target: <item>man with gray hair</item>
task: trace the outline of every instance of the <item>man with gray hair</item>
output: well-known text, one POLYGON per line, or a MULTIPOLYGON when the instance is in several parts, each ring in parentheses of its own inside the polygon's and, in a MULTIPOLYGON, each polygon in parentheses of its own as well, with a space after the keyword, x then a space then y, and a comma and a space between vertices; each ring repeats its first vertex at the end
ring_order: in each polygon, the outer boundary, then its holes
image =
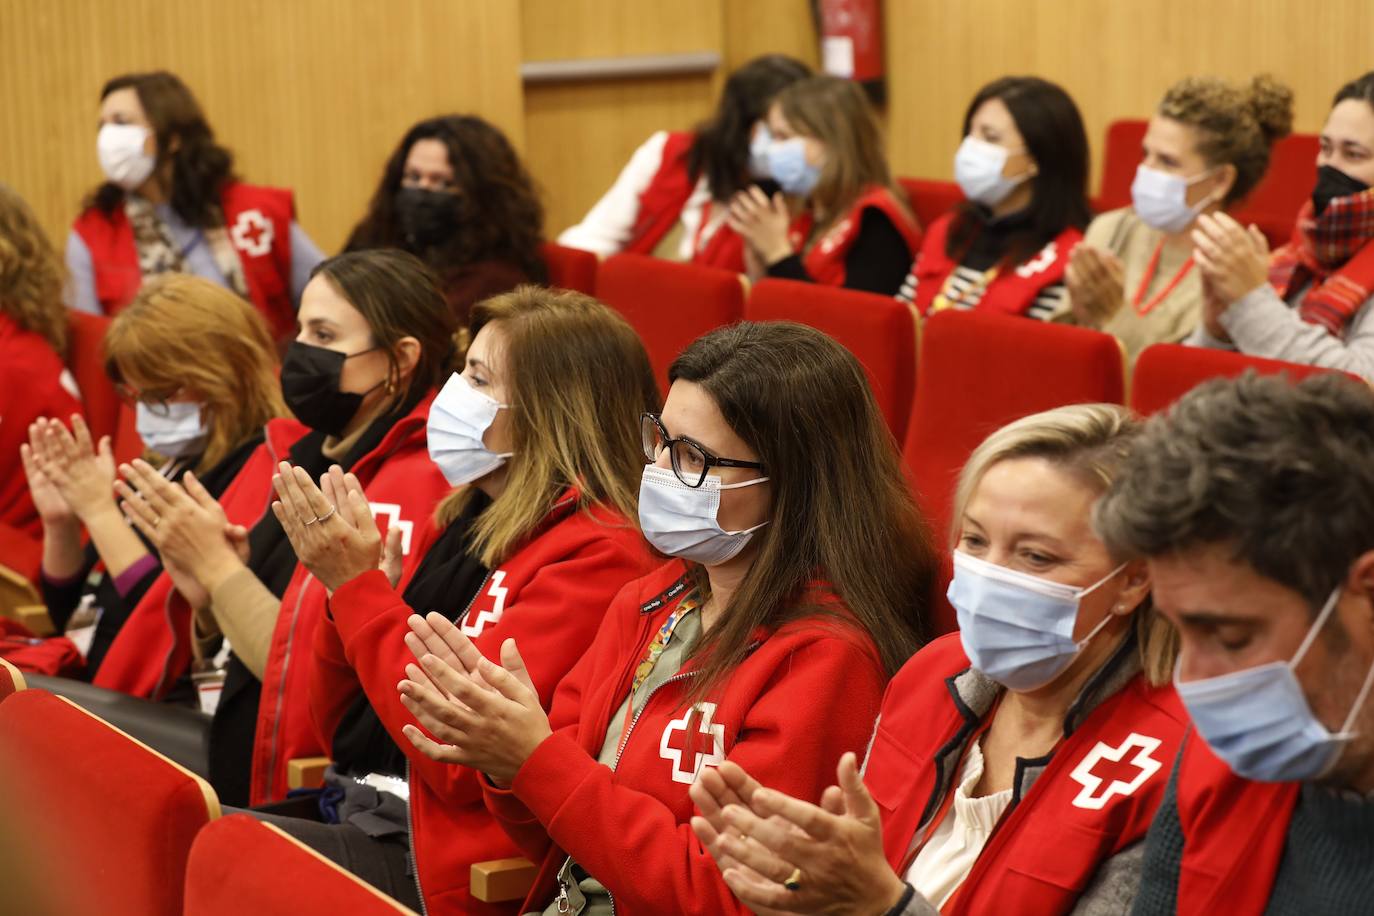
POLYGON ((1181 913, 1274 914, 1352 913, 1374 911, 1374 702, 1366 702, 1374 676, 1374 392, 1344 376, 1324 375, 1293 385, 1282 378, 1249 376, 1206 384, 1184 397, 1167 415, 1151 420, 1114 485, 1097 506, 1097 529, 1115 555, 1148 559, 1156 607, 1176 626, 1182 645, 1174 680, 1197 733, 1187 739, 1151 830, 1135 916, 1181 913))

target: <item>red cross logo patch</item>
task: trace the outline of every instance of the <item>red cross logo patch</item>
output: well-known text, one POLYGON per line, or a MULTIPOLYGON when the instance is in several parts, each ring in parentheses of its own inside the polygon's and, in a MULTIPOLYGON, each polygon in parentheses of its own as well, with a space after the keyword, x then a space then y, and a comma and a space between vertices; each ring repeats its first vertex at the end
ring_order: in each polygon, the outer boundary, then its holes
POLYGON ((460 627, 463 633, 472 638, 479 637, 487 625, 497 623, 503 615, 508 590, 503 584, 506 573, 500 569, 492 573, 488 590, 486 596, 493 599, 492 607, 480 609, 474 604, 460 627))
POLYGON ((681 718, 672 721, 665 728, 660 741, 660 756, 672 763, 672 781, 689 785, 694 784, 701 769, 707 766, 717 766, 724 761, 724 727, 713 722, 717 704, 702 702, 684 712, 681 718), (698 732, 689 743, 686 732, 694 711, 700 714, 697 720, 698 732), (683 767, 683 757, 691 750, 693 759, 690 769, 683 767), (677 732, 682 732, 681 748, 673 746, 673 738, 677 732), (703 753, 702 747, 710 747, 709 752, 703 753))
POLYGON ((1132 732, 1117 748, 1100 741, 1075 767, 1070 776, 1083 787, 1071 803, 1077 807, 1090 810, 1101 810, 1114 795, 1130 796, 1162 768, 1162 762, 1150 755, 1161 745, 1160 739, 1132 732))
POLYGON ((273 239, 273 226, 258 209, 242 211, 238 216, 230 232, 235 247, 252 257, 259 257, 265 255, 271 250, 273 239))
POLYGON ((414 523, 402 518, 400 505, 392 503, 369 502, 369 507, 384 538, 389 528, 396 527, 401 531, 402 541, 401 549, 403 555, 408 556, 410 552, 414 523))

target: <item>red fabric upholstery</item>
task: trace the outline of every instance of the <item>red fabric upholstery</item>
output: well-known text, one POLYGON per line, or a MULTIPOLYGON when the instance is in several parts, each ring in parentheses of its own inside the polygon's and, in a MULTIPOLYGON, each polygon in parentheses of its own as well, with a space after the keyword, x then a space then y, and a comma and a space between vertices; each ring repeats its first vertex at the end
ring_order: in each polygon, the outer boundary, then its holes
POLYGON ((593 253, 552 243, 544 243, 540 248, 540 253, 546 264, 550 286, 573 290, 590 295, 594 294, 599 258, 593 253))
POLYGON ((184 868, 194 835, 219 811, 218 801, 206 783, 69 701, 42 690, 28 689, 12 695, 0 705, 0 743, 5 773, 0 782, 0 807, 28 842, 35 862, 42 863, 44 886, 59 898, 54 913, 99 913, 103 916, 178 916, 182 912, 184 868))
POLYGON ((186 874, 185 916, 237 916, 248 913, 263 916, 394 916, 413 912, 393 901, 276 828, 241 814, 219 819, 202 830, 193 843, 186 874))
POLYGON ((751 288, 743 316, 750 321, 791 320, 817 328, 834 338, 853 353, 864 367, 880 409, 898 442, 902 441, 909 416, 915 381, 917 326, 912 308, 890 297, 823 285, 776 279, 764 279, 751 288))
POLYGON ((1098 194, 1092 202, 1095 210, 1101 212, 1130 205, 1132 201, 1131 186, 1142 155, 1142 145, 1148 121, 1138 119, 1123 119, 1112 122, 1107 128, 1102 155, 1102 168, 1098 194))
POLYGON ((12 665, 16 670, 51 676, 79 677, 84 669, 85 659, 73 641, 65 636, 54 636, 47 638, 39 638, 20 622, 0 617, 0 661, 12 665))
POLYGON ((656 378, 666 393, 667 370, 680 351, 698 337, 718 327, 736 322, 743 316, 744 286, 739 275, 729 271, 669 261, 636 254, 618 254, 601 263, 596 277, 596 296, 622 313, 644 341, 656 378))
POLYGON ((68 325, 69 334, 66 363, 80 390, 86 420, 96 440, 105 435, 115 435, 121 405, 112 382, 106 374, 104 366, 103 338, 112 320, 108 317, 70 310, 68 325))
POLYGON ((19 670, 3 659, 0 659, 0 702, 18 691, 25 689, 25 683, 23 675, 19 670))
MULTIPOLYGON (((1109 335, 1077 327, 971 312, 941 311, 925 321, 917 367, 917 385, 902 455, 938 541, 947 540, 953 496, 959 473, 970 453, 987 435, 1014 419, 1061 405, 1090 402, 1123 403, 1124 391, 1124 357, 1119 342, 1109 335)), ((940 587, 935 606, 935 625, 938 632, 953 631, 955 624, 940 587)))
POLYGON ((910 204, 919 224, 923 229, 928 226, 937 218, 963 202, 964 196, 960 188, 955 182, 931 179, 913 178, 897 178, 898 184, 907 192, 910 204))
POLYGON ((1262 374, 1287 374, 1293 381, 1333 370, 1246 355, 1231 351, 1191 347, 1174 344, 1157 344, 1146 348, 1137 358, 1133 372, 1130 401, 1132 408, 1143 415, 1159 412, 1173 403, 1195 386, 1210 379, 1235 377, 1250 369, 1262 374))
POLYGON ((0 558, 4 558, 2 564, 34 584, 38 582, 41 568, 42 548, 41 537, 36 538, 24 531, 0 522, 0 558))

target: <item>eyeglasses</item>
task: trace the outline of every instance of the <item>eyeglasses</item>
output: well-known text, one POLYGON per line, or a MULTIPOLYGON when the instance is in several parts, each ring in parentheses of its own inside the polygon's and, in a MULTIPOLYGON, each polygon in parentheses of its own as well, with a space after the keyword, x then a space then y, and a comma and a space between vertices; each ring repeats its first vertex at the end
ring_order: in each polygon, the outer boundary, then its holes
POLYGON ((697 488, 701 486, 712 467, 731 467, 764 470, 764 465, 758 462, 718 457, 696 442, 684 437, 670 438, 657 415, 645 412, 641 417, 643 452, 649 462, 656 463, 665 449, 669 452, 671 467, 676 477, 688 487, 697 488))
POLYGON ((148 392, 140 391, 124 383, 116 384, 116 394, 124 404, 130 407, 134 407, 141 402, 149 412, 158 417, 167 417, 170 413, 170 400, 178 395, 178 391, 162 392, 148 392))

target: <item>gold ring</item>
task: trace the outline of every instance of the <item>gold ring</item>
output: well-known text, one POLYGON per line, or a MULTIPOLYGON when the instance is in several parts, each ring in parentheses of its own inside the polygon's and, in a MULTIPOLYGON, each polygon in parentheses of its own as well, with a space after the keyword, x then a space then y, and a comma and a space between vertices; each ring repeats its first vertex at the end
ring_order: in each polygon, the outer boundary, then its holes
POLYGON ((785 879, 783 883, 787 890, 794 892, 799 891, 801 887, 802 870, 799 867, 794 869, 790 875, 785 879))

